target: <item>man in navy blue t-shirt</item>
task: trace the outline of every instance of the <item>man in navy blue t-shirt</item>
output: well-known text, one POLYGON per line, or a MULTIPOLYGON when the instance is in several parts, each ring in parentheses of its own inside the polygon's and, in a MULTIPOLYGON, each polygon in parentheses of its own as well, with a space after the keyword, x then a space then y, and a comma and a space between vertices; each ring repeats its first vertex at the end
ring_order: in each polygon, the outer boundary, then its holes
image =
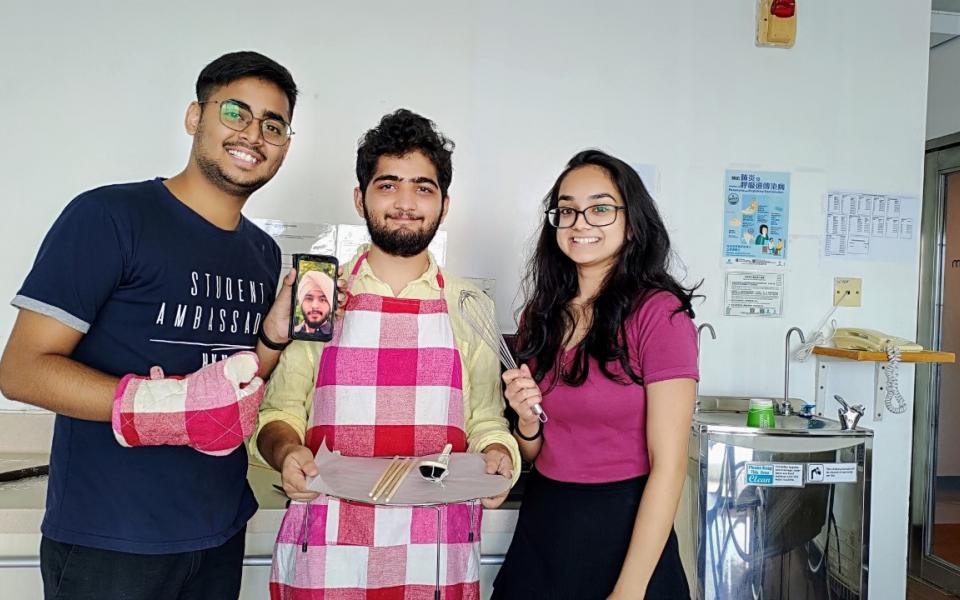
POLYGON ((5 396, 57 412, 40 555, 46 597, 105 599, 236 598, 239 593, 245 526, 258 507, 246 480, 247 456, 242 446, 209 453, 186 432, 183 415, 196 405, 198 375, 224 379, 229 356, 245 350, 253 367, 240 384, 217 380, 238 395, 207 394, 222 403, 217 414, 249 419, 249 406, 240 406, 241 386, 255 375, 258 359, 261 376, 271 372, 288 337, 291 272, 277 295, 281 253, 272 239, 240 214, 248 197, 276 174, 288 150, 297 88, 287 69, 254 51, 221 56, 204 68, 197 81, 197 99, 188 106, 184 125, 193 142, 188 166, 174 177, 98 188, 81 194, 67 206, 45 238, 34 265, 13 302, 20 312, 0 363, 0 387, 5 396), (168 376, 188 376, 184 382, 165 379, 118 386, 124 374, 147 376, 156 365, 168 376), (117 431, 114 406, 124 396, 128 402, 124 435, 117 431))

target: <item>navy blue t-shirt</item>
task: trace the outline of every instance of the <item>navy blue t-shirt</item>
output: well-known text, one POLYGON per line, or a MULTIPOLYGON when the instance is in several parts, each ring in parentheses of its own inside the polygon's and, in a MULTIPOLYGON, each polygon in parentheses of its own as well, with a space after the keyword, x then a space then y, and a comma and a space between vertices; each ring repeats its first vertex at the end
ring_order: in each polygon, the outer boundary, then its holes
MULTIPOLYGON (((220 230, 175 198, 160 179, 103 187, 78 196, 65 209, 46 236, 33 267, 12 305, 46 315, 84 333, 71 358, 109 375, 146 374, 157 364, 169 375, 186 375, 235 352, 255 348, 258 330, 274 298, 280 270, 280 250, 271 237, 243 217, 235 231, 220 230)), ((191 551, 219 546, 239 531, 258 508, 246 479, 247 455, 243 447, 224 457, 209 456, 187 447, 163 446, 124 448, 115 440, 110 423, 56 416, 43 534, 57 541, 131 553, 154 554, 191 551)))

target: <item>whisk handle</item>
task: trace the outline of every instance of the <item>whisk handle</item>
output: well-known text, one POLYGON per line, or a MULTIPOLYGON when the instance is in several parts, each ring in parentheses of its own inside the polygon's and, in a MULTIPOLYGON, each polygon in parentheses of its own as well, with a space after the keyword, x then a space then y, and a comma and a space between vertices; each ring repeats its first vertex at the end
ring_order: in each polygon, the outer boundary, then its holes
POLYGON ((542 423, 547 423, 548 417, 539 404, 535 404, 530 408, 533 412, 538 418, 542 423))

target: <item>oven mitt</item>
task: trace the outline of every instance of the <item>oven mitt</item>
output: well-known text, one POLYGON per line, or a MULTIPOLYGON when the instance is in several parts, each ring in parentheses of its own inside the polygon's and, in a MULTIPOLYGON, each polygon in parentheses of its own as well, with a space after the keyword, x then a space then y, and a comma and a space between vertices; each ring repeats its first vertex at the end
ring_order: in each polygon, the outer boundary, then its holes
POLYGON ((246 351, 237 353, 222 361, 213 363, 185 377, 165 377, 160 367, 153 367, 149 377, 128 374, 121 379, 115 393, 112 415, 112 427, 117 441, 123 446, 186 445, 206 454, 217 456, 227 455, 239 446, 252 434, 264 389, 263 380, 256 376, 259 369, 258 356, 253 352, 246 351))

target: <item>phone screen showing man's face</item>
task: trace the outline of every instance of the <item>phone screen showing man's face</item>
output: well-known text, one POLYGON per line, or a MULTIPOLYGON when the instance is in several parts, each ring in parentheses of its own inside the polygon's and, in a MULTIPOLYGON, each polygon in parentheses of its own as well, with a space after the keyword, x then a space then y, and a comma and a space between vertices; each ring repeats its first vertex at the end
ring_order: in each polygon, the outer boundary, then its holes
POLYGON ((295 255, 295 263, 297 270, 291 317, 291 338, 312 341, 329 341, 333 337, 334 317, 336 310, 336 289, 337 263, 336 258, 316 255, 295 255))

